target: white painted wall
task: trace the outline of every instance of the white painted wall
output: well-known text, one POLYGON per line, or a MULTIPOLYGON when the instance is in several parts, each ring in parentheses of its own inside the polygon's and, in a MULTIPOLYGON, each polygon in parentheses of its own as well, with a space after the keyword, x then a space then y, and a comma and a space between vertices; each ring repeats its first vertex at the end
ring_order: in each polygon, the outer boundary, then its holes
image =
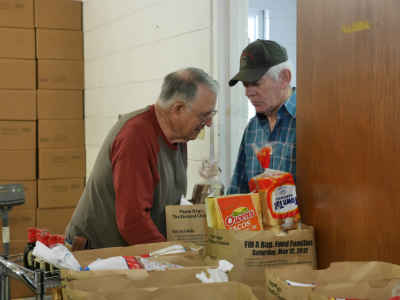
POLYGON ((269 11, 270 23, 270 39, 276 41, 285 47, 288 53, 289 59, 293 65, 294 72, 292 81, 292 85, 296 87, 296 48, 297 16, 297 0, 249 0, 249 8, 267 9, 269 11))
POLYGON ((238 84, 234 87, 229 87, 228 82, 239 70, 240 55, 242 51, 248 43, 247 36, 247 22, 248 0, 231 0, 227 1, 213 0, 213 68, 220 85, 219 112, 217 116, 216 123, 218 128, 216 137, 217 145, 217 159, 222 170, 221 179, 227 189, 230 182, 242 134, 244 129, 247 124, 247 105, 248 101, 245 96, 243 86, 238 84))
MULTIPOLYGON (((212 47, 212 0, 85 0, 84 5, 84 44, 85 66, 85 116, 86 132, 87 172, 89 176, 98 151, 107 132, 117 119, 118 114, 129 112, 155 102, 160 90, 162 79, 166 74, 177 69, 189 66, 195 66, 213 74, 211 59, 212 47)), ((190 197, 193 184, 199 181, 198 169, 201 159, 206 158, 209 152, 210 136, 208 128, 204 140, 197 140, 189 143, 189 166, 188 173, 189 187, 188 196, 190 197)))

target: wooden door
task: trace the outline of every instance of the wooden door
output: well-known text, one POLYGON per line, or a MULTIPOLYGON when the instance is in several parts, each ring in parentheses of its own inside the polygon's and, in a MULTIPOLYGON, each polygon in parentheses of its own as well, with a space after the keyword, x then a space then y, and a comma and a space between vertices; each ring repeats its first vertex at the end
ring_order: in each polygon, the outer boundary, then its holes
POLYGON ((297 105, 297 187, 304 223, 315 226, 319 265, 320 269, 326 267, 333 261, 355 260, 360 261, 378 260, 400 264, 400 52, 400 0, 298 0, 297 105))

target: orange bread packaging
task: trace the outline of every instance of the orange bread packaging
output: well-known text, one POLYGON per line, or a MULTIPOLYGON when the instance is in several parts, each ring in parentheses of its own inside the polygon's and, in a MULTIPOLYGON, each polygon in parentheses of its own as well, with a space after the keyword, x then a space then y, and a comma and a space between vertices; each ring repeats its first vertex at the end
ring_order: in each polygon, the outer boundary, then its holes
POLYGON ((211 197, 206 199, 207 214, 207 219, 208 227, 220 229, 249 230, 257 231, 263 229, 262 223, 260 199, 257 193, 251 194, 242 194, 232 195, 214 198, 211 197))
POLYGON ((280 231, 284 230, 297 229, 300 221, 300 214, 297 201, 296 189, 293 177, 290 173, 271 169, 266 169, 263 173, 252 178, 249 182, 250 191, 259 193, 261 202, 264 229, 269 230, 273 230, 280 231))

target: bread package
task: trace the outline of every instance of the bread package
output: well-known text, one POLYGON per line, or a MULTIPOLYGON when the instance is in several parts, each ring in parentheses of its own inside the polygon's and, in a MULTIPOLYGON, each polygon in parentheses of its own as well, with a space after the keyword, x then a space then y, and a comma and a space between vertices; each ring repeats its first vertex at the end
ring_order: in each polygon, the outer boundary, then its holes
POLYGON ((255 231, 263 229, 262 223, 260 199, 258 193, 254 193, 250 194, 240 194, 206 199, 207 211, 207 222, 209 227, 220 229, 249 230, 253 230, 255 231))
POLYGON ((296 189, 293 177, 290 173, 271 169, 266 169, 263 173, 252 178, 249 182, 249 187, 251 192, 259 192, 262 210, 263 222, 265 230, 277 230, 277 231, 293 229, 297 229, 300 221, 300 214, 297 201, 296 189))

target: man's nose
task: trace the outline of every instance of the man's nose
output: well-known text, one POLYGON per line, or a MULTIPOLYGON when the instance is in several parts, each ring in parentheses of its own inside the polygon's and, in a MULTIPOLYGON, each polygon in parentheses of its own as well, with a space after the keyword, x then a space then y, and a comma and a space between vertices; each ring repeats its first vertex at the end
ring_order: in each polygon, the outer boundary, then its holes
POLYGON ((209 117, 205 122, 205 124, 207 127, 211 127, 213 123, 213 116, 209 117))

